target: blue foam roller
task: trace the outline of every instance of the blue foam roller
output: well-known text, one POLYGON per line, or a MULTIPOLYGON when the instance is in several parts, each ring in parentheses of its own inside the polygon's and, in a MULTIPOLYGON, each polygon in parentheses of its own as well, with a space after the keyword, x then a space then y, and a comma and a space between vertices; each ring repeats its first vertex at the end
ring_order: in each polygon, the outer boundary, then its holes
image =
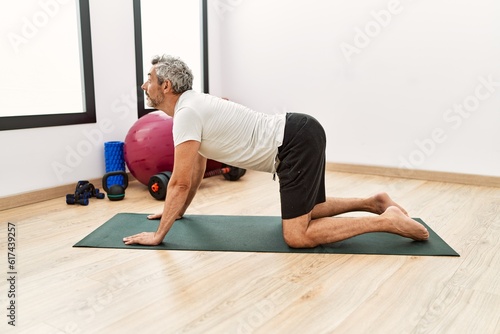
MULTIPOLYGON (((116 171, 125 171, 125 163, 123 150, 124 142, 118 141, 111 141, 109 142, 105 142, 104 145, 105 161, 106 173, 116 171)), ((112 176, 108 178, 107 186, 110 187, 115 184, 119 185, 124 186, 124 181, 123 176, 117 175, 119 176, 112 176)))

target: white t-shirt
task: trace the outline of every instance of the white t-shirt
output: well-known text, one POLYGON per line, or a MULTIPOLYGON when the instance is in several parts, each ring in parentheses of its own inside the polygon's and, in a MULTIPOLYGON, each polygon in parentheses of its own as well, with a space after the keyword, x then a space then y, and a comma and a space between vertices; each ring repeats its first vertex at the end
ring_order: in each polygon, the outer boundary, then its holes
POLYGON ((178 100, 174 109, 173 131, 174 145, 176 146, 188 140, 194 140, 201 143, 199 153, 207 158, 236 167, 273 173, 275 172, 275 159, 283 140, 286 115, 284 113, 271 115, 257 112, 239 104, 213 96, 189 90, 183 93, 178 100))

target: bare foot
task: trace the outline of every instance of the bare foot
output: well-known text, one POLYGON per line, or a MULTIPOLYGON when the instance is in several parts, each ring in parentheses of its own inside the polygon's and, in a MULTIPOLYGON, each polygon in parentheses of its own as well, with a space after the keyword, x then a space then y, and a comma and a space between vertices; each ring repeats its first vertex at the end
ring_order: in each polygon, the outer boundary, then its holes
POLYGON ((385 212, 390 206, 394 206, 400 209, 402 213, 408 216, 408 215, 407 211, 391 199, 389 195, 384 192, 382 192, 372 196, 375 206, 375 213, 381 214, 385 212))
POLYGON ((394 206, 390 206, 381 216, 387 218, 388 224, 387 228, 388 232, 394 233, 415 240, 426 240, 429 238, 429 234, 426 228, 421 224, 410 218, 401 211, 398 207, 394 206))

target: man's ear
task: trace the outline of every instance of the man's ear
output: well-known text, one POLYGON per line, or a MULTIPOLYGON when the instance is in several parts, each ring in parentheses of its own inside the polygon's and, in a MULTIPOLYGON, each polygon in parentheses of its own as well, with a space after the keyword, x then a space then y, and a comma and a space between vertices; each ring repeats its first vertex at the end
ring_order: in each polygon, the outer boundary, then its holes
POLYGON ((170 90, 171 90, 172 86, 170 81, 169 80, 165 80, 163 83, 163 89, 166 93, 167 92, 170 90))

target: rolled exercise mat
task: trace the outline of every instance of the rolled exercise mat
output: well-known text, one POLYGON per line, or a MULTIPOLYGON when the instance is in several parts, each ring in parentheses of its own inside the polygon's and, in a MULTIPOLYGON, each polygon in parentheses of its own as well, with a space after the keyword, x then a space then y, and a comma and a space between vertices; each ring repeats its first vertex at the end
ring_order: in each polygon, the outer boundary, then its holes
MULTIPOLYGON (((123 150, 124 142, 118 141, 110 141, 104 143, 105 165, 106 173, 116 171, 125 171, 125 163, 123 150)), ((110 187, 113 185, 121 185, 123 188, 125 185, 124 178, 120 175, 115 176, 110 176, 107 180, 107 186, 110 187)))

